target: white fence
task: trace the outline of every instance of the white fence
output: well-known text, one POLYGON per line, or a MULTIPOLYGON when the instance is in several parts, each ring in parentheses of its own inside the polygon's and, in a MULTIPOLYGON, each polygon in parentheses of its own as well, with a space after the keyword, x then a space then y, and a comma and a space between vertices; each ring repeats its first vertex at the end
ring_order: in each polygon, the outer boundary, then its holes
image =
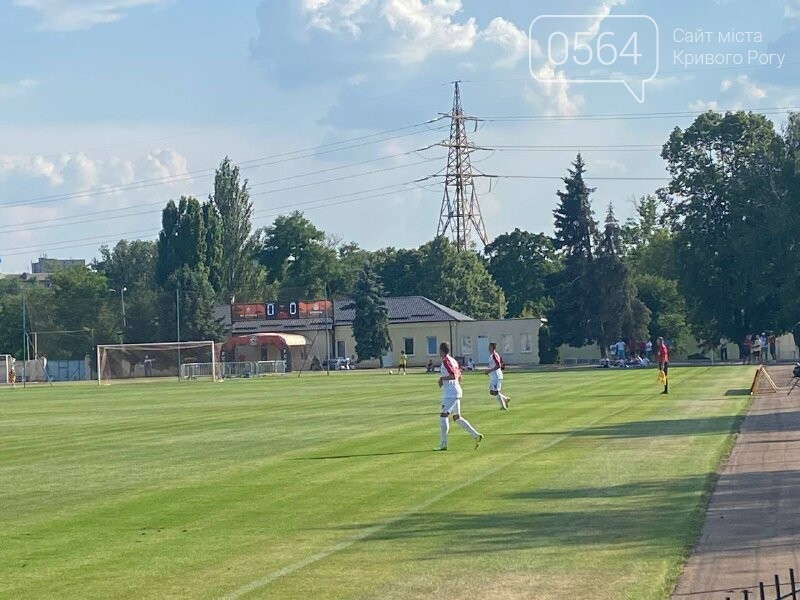
MULTIPOLYGON (((222 378, 230 378, 237 377, 248 378, 286 373, 286 361, 261 361, 227 362, 215 363, 218 370, 218 377, 221 373, 222 378)), ((212 378, 214 363, 186 363, 181 366, 181 379, 196 379, 202 377, 212 378)))

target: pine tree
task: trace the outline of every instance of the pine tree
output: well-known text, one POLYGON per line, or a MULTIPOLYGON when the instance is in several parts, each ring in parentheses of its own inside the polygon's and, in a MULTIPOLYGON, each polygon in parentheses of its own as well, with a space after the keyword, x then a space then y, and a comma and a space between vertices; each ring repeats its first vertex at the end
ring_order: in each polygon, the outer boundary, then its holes
POLYGON ((605 357, 609 345, 619 339, 627 340, 629 344, 647 339, 647 328, 650 318, 650 312, 637 296, 637 292, 628 269, 622 258, 622 230, 610 204, 606 217, 604 230, 599 243, 596 258, 589 267, 589 280, 595 288, 596 301, 594 307, 596 328, 596 339, 601 352, 601 356, 605 357))
POLYGON ((577 348, 595 342, 598 329, 596 318, 596 288, 590 267, 593 260, 597 225, 593 218, 589 196, 595 190, 586 186, 583 178, 585 164, 579 153, 568 176, 564 178, 565 192, 558 191, 560 203, 554 212, 555 222, 554 246, 564 256, 564 269, 552 277, 555 305, 548 315, 551 325, 554 344, 565 343, 577 348))
POLYGON ((383 356, 391 347, 388 325, 388 311, 385 305, 383 285, 371 265, 367 263, 359 274, 351 307, 355 309, 355 317, 353 323, 353 334, 356 344, 355 350, 359 361, 378 358, 383 367, 383 356))
POLYGON ((554 211, 555 223, 555 231, 554 244, 557 250, 561 250, 568 257, 580 257, 590 261, 593 257, 594 240, 597 234, 597 225, 594 220, 589 197, 596 189, 587 187, 583 179, 585 171, 585 164, 580 153, 572 164, 574 168, 568 170, 569 176, 563 178, 566 190, 557 192, 560 202, 559 207, 554 211))

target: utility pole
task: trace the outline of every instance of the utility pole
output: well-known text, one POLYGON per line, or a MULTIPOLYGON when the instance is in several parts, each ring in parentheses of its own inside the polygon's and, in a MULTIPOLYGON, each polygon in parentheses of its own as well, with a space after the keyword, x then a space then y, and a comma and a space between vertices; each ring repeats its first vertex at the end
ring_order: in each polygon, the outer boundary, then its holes
MULTIPOLYGON (((179 288, 176 288, 176 318, 177 340, 179 342, 181 341, 180 324, 180 292, 179 288)), ((179 382, 181 379, 181 357, 180 344, 177 347, 178 376, 179 382)))
MULTIPOLYGON (((464 114, 461 104, 459 82, 455 80, 452 112, 440 114, 451 119, 450 137, 438 145, 448 148, 448 158, 444 186, 444 191, 437 235, 449 235, 458 251, 471 250, 477 245, 472 237, 473 231, 484 246, 489 244, 474 184, 475 172, 471 164, 470 154, 477 150, 490 150, 472 144, 467 137, 465 123, 471 121, 477 124, 479 119, 464 114)), ((476 176, 484 176, 481 172, 476 176)))
POLYGON ((26 312, 25 295, 23 289, 22 296, 22 318, 23 340, 23 358, 22 356, 23 364, 22 372, 23 380, 23 388, 26 388, 27 371, 26 373, 28 354, 28 337, 26 319, 26 312))

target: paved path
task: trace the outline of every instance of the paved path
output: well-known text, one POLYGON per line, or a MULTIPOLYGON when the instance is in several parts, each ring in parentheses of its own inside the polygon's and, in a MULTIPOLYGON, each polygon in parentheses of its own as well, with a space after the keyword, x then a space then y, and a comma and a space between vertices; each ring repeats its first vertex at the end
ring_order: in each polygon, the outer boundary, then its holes
MULTIPOLYGON (((754 590, 759 581, 772 584, 776 573, 780 575, 782 581, 788 581, 789 568, 793 568, 800 580, 800 441, 800 385, 787 397, 788 385, 792 375, 792 366, 777 366, 768 370, 780 391, 755 397, 730 456, 720 471, 720 477, 712 496, 700 538, 672 596, 676 600, 719 600, 743 598, 742 589, 754 590)), ((776 598, 773 589, 768 598, 776 598)))

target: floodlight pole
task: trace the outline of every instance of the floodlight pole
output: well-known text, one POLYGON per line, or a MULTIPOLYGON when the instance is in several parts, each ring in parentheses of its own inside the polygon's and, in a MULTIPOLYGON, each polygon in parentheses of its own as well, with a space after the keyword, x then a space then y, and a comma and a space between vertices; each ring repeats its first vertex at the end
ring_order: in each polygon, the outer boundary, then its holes
MULTIPOLYGON (((179 297, 180 289, 176 287, 176 318, 177 340, 179 342, 181 341, 180 326, 180 301, 179 297)), ((178 366, 178 376, 179 382, 181 379, 181 361, 180 344, 177 348, 178 366)))
POLYGON ((123 330, 125 330, 127 325, 126 318, 125 304, 124 297, 124 292, 127 291, 127 287, 123 286, 120 293, 121 295, 122 319, 123 317, 123 330))
POLYGON ((330 344, 328 332, 328 303, 327 288, 327 284, 325 284, 324 289, 325 315, 325 329, 326 351, 326 370, 328 377, 330 374, 330 344))
POLYGON ((22 370, 23 378, 23 388, 26 388, 26 374, 28 347, 26 317, 25 295, 23 290, 22 295, 22 318, 23 340, 23 366, 22 370))

